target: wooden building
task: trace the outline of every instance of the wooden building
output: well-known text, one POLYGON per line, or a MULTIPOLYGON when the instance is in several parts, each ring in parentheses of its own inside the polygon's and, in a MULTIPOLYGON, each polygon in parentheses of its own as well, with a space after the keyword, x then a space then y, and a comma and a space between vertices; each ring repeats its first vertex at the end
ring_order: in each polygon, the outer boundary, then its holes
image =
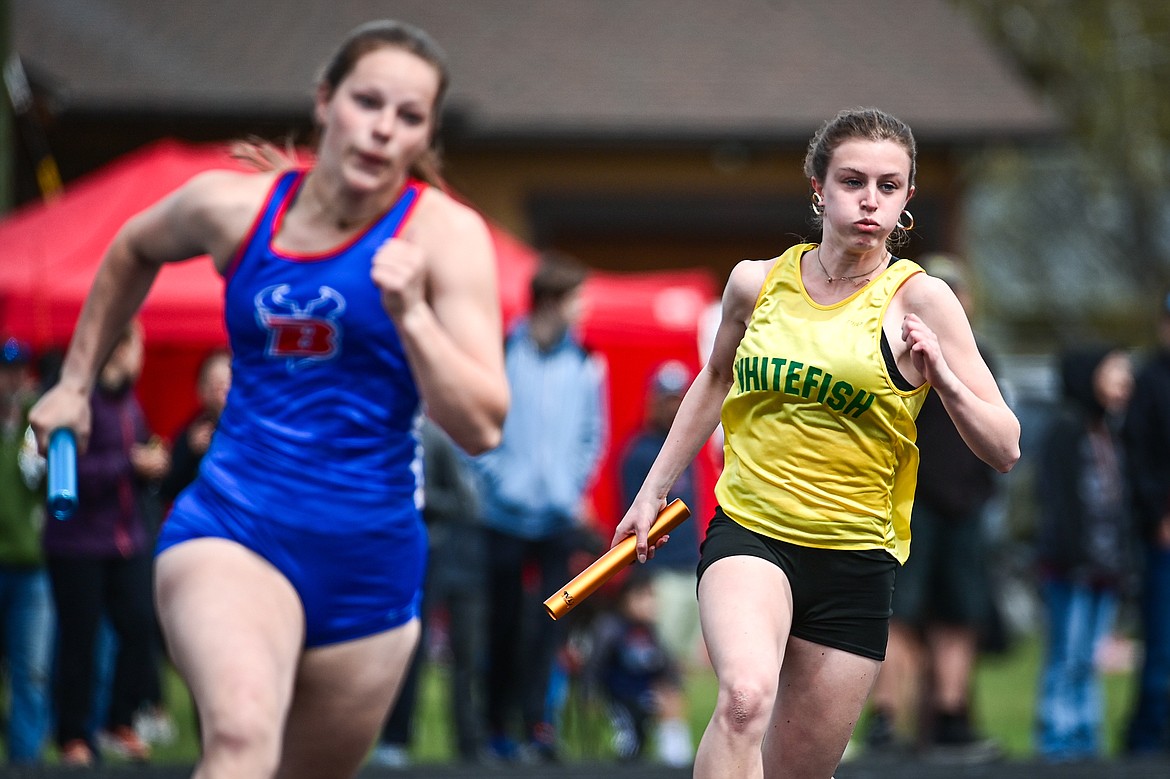
MULTIPOLYGON (((159 137, 216 141, 254 135, 306 138, 315 73, 349 29, 371 18, 391 17, 419 25, 448 51, 453 81, 441 132, 448 181, 490 218, 531 244, 565 249, 598 269, 625 270, 707 267, 721 280, 738 258, 770 256, 808 232, 808 185, 800 172, 806 143, 817 126, 843 108, 864 105, 888 110, 912 125, 920 146, 915 238, 904 252, 909 256, 935 249, 959 250, 964 155, 992 144, 1045 140, 1057 133, 1056 118, 960 12, 944 0, 817 0, 335 0, 327 3, 314 0, 8 0, 12 50, 19 55, 34 88, 47 141, 67 181, 159 137)), ((28 160, 17 148, 18 191, 25 200, 34 194, 28 160)))

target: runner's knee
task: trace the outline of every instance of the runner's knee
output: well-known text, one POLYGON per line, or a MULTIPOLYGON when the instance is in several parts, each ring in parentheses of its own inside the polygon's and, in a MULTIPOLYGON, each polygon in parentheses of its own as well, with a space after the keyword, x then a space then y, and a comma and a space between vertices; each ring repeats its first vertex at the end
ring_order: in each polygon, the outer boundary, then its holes
POLYGON ((721 685, 717 703, 716 716, 722 719, 730 732, 745 734, 763 730, 772 710, 775 694, 775 686, 745 679, 725 686, 721 685))

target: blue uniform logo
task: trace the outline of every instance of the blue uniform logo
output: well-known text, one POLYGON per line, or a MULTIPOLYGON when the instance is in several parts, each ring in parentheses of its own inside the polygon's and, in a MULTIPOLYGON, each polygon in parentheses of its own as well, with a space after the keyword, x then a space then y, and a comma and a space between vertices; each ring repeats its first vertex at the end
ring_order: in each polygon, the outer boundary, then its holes
POLYGON ((270 358, 287 360, 287 367, 291 371, 311 363, 332 359, 340 352, 342 333, 339 318, 346 308, 345 298, 336 290, 327 286, 318 287, 318 297, 303 304, 289 297, 291 285, 281 284, 264 288, 254 298, 257 322, 269 333, 265 352, 270 358))

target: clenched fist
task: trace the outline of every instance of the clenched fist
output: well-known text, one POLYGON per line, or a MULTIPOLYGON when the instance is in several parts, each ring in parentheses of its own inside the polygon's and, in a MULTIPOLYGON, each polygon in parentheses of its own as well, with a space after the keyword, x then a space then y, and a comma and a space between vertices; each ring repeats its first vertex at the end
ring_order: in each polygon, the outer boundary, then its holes
POLYGON ((392 238, 383 243, 374 256, 371 268, 371 279, 381 291, 383 308, 393 317, 400 316, 414 306, 425 302, 427 269, 426 256, 422 248, 412 241, 408 232, 401 237, 392 238))

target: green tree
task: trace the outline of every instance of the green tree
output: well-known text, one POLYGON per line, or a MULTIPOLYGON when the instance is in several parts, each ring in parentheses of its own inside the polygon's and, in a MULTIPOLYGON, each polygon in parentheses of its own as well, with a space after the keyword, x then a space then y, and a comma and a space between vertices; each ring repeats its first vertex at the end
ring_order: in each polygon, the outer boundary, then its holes
POLYGON ((1170 207, 1170 3, 1154 0, 956 0, 1048 100, 1063 119, 1087 166, 1086 184, 1114 193, 1121 200, 1122 228, 1111 235, 1118 269, 1130 275, 1138 289, 1157 291, 1170 287, 1170 240, 1166 238, 1170 207))

